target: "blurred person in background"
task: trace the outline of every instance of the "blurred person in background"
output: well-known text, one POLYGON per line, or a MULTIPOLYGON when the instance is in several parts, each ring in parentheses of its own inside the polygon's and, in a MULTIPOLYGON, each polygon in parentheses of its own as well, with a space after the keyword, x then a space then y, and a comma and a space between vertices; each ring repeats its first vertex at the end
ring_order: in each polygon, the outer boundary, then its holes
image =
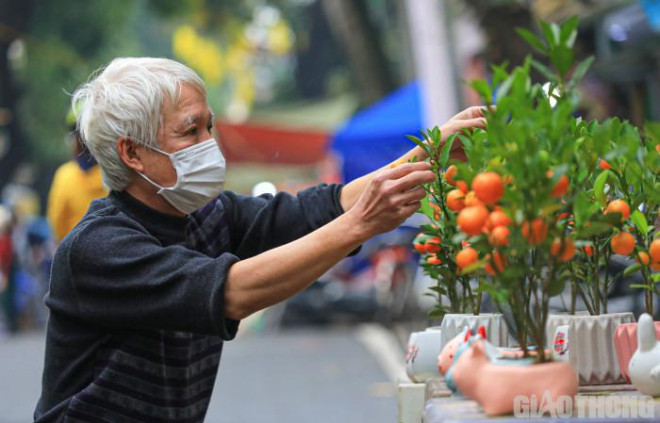
POLYGON ((50 264, 53 251, 50 232, 46 219, 40 215, 41 209, 39 198, 33 187, 34 183, 35 169, 32 164, 22 163, 17 169, 11 183, 7 184, 2 191, 2 202, 7 208, 12 216, 10 226, 5 232, 11 239, 11 261, 2 303, 7 319, 7 328, 11 334, 26 329, 38 328, 45 325, 46 310, 43 304, 43 298, 46 291, 50 264))
MULTIPOLYGON (((241 319, 288 298, 312 284, 319 276, 370 238, 397 227, 418 209, 426 194, 421 185, 437 178, 425 161, 385 167, 346 185, 320 185, 292 195, 284 193, 254 197, 223 191, 226 161, 212 132, 214 117, 207 103, 205 85, 193 70, 173 60, 148 58, 117 58, 74 93, 73 104, 83 101, 78 120, 82 138, 100 166, 104 183, 111 191, 108 196, 93 202, 88 212, 57 248, 46 303, 50 310, 41 397, 34 413, 36 422, 144 421, 203 422, 217 374, 223 342, 234 338, 241 319)), ((479 107, 461 112, 442 127, 445 137, 463 128, 483 127, 484 120, 479 107)), ((398 160, 425 159, 424 151, 417 146, 398 160)))
POLYGON ((68 136, 72 146, 73 159, 60 166, 55 173, 49 193, 47 215, 56 242, 60 242, 73 228, 84 215, 93 200, 107 195, 107 191, 103 185, 100 169, 94 158, 85 147, 80 137, 80 133, 77 127, 74 110, 72 108, 66 116, 66 123, 70 131, 68 136))
POLYGON ((6 207, 0 205, 0 293, 6 286, 6 282, 11 264, 12 255, 11 238, 11 222, 12 218, 11 213, 6 207))
POLYGON ((0 333, 4 330, 11 332, 15 331, 17 326, 13 299, 13 285, 10 285, 13 260, 12 237, 11 229, 13 218, 11 212, 7 207, 0 205, 0 300, 1 298, 0 307, 3 309, 5 322, 4 328, 0 327, 0 333))

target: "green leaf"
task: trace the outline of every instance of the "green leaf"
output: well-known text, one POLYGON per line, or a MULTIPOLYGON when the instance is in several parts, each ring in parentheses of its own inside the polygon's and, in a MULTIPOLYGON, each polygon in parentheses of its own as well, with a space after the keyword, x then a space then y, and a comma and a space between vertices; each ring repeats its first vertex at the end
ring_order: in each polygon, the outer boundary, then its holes
POLYGON ((428 317, 433 318, 439 318, 443 317, 446 313, 444 309, 437 308, 430 311, 429 310, 428 317))
POLYGON ((576 194, 575 203, 573 208, 574 212, 575 221, 578 227, 583 227, 585 223, 593 213, 591 209, 592 209, 593 202, 590 199, 588 193, 581 191, 576 194))
POLYGON ((606 224, 612 227, 618 226, 621 222, 622 214, 618 212, 613 212, 605 214, 599 211, 591 217, 591 222, 597 222, 606 224))
POLYGON ((595 58, 594 56, 591 56, 581 62, 576 68, 572 75, 568 85, 568 90, 573 90, 581 80, 584 76, 592 64, 595 58))
POLYGON ((492 95, 492 91, 490 86, 487 81, 479 79, 470 82, 469 84, 481 97, 485 103, 490 104, 492 101, 493 96, 492 95))
POLYGON ((417 211, 428 217, 429 219, 434 220, 434 209, 430 206, 428 197, 425 197, 420 201, 421 205, 419 210, 417 211))
POLYGON ((498 101, 499 102, 502 98, 506 97, 510 90, 514 80, 514 76, 512 75, 511 75, 499 85, 496 89, 496 97, 498 101))
POLYGON ((466 267, 461 271, 461 275, 465 275, 470 273, 482 267, 483 265, 483 261, 481 261, 470 265, 466 267))
POLYGON ((506 62, 501 65, 497 66, 498 65, 491 65, 492 74, 492 78, 491 82, 493 87, 496 87, 509 76, 506 70, 507 64, 506 62))
POLYGON ((473 145, 472 140, 468 137, 462 134, 459 134, 459 138, 463 146, 463 149, 466 151, 471 151, 473 147, 473 145))
POLYGON ((644 132, 645 136, 657 142, 660 142, 660 122, 646 122, 644 126, 644 132))
POLYGON ((429 132, 431 136, 431 138, 432 140, 437 141, 441 140, 441 132, 438 126, 436 126, 429 132))
POLYGON ((516 28, 516 32, 529 44, 534 48, 540 52, 547 55, 547 48, 543 41, 529 30, 522 28, 516 28))
POLYGON ((557 78, 557 76, 547 67, 541 63, 535 60, 534 59, 531 63, 533 68, 535 69, 551 82, 556 82, 557 78))
POLYGON ((564 22, 561 27, 560 36, 560 44, 564 45, 567 47, 572 48, 574 43, 577 36, 577 31, 579 20, 577 16, 573 16, 564 22))
POLYGON ((454 141, 458 135, 457 133, 453 133, 452 135, 448 137, 446 141, 444 146, 442 147, 440 161, 440 166, 444 169, 446 166, 450 156, 451 151, 454 141))
POLYGON ((652 291, 653 289, 654 288, 650 286, 645 284, 630 284, 629 287, 637 289, 643 289, 652 291))
POLYGON ((550 48, 551 49, 557 46, 559 41, 559 29, 557 25, 542 21, 540 21, 540 25, 544 36, 550 48))
POLYGON ((431 155, 430 146, 424 141, 416 137, 411 135, 407 135, 407 138, 411 140, 425 151, 431 155))
POLYGON ((605 197, 605 185, 607 181, 608 177, 613 176, 613 175, 609 170, 605 170, 599 174, 594 183, 594 195, 597 201, 604 207, 608 204, 605 197))
POLYGON ((553 65, 559 72, 562 76, 566 74, 572 67, 574 63, 574 54, 572 50, 566 46, 560 45, 555 48, 551 49, 550 54, 550 59, 553 65))
POLYGON ((441 285, 436 285, 438 286, 432 286, 427 289, 440 294, 444 294, 446 292, 446 288, 445 287, 441 285))
POLYGON ((462 232, 458 232, 452 237, 451 242, 454 244, 458 245, 463 241, 467 239, 467 235, 462 232))
POLYGON ((612 227, 610 224, 599 222, 594 222, 592 221, 588 227, 580 228, 577 232, 577 236, 580 238, 588 238, 597 236, 605 233, 612 229, 612 227))
MULTIPOLYGON (((640 270, 640 265, 637 263, 630 265, 623 271, 623 277, 627 277, 632 275, 640 270)), ((634 283, 629 286, 633 287, 634 283)))
POLYGON ((552 297, 560 294, 564 291, 566 282, 566 279, 562 278, 557 278, 549 283, 547 287, 547 291, 548 295, 552 297))
MULTIPOLYGON (((590 172, 589 171, 586 167, 583 167, 578 169, 577 182, 581 183, 590 176, 590 172)), ((576 141, 576 144, 578 144, 579 141, 576 141)), ((577 145, 576 146, 576 147, 580 148, 577 145)))
POLYGON ((643 234, 645 239, 649 231, 649 225, 645 217, 639 210, 635 210, 630 217, 633 223, 639 232, 643 234))

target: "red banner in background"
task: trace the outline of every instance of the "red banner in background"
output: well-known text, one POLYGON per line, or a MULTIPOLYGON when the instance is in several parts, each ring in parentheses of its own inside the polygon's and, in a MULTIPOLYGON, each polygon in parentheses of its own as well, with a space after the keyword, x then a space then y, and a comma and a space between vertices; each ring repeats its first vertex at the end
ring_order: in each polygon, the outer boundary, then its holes
POLYGON ((326 157, 329 134, 323 131, 298 129, 282 128, 264 125, 246 124, 232 124, 227 122, 219 121, 216 126, 219 135, 221 148, 228 163, 247 162, 289 164, 312 164, 320 162, 326 157))

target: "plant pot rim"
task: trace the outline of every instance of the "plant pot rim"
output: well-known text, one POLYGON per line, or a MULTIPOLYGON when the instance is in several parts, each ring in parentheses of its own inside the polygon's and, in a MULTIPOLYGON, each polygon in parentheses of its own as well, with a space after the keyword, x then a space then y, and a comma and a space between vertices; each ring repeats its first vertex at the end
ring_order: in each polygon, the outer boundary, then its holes
POLYGON ((480 317, 485 317, 500 316, 503 314, 499 313, 481 313, 477 314, 469 313, 446 313, 443 317, 443 319, 448 316, 459 316, 463 317, 467 316, 480 317))
POLYGON ((609 313, 594 315, 587 314, 585 315, 581 314, 579 315, 571 314, 565 313, 567 314, 554 313, 549 315, 549 317, 570 317, 576 319, 591 319, 605 317, 613 317, 632 316, 634 320, 634 314, 631 312, 618 312, 614 313, 609 313))
MULTIPOLYGON (((618 326, 631 325, 637 325, 638 323, 638 321, 633 321, 635 322, 622 323, 618 326)), ((660 324, 660 320, 654 320, 653 323, 656 324, 660 324)))

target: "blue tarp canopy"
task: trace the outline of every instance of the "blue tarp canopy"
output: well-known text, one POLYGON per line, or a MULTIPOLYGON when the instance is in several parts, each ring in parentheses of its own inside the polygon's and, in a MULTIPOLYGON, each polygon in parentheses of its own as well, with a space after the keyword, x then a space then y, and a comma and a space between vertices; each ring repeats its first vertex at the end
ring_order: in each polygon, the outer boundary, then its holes
POLYGON ((344 181, 348 182, 389 163, 393 161, 413 147, 414 143, 407 139, 405 135, 415 135, 419 137, 419 131, 423 128, 420 89, 416 81, 395 91, 380 101, 356 114, 336 132, 331 144, 331 149, 338 153, 343 159, 343 166, 342 170, 344 181))

